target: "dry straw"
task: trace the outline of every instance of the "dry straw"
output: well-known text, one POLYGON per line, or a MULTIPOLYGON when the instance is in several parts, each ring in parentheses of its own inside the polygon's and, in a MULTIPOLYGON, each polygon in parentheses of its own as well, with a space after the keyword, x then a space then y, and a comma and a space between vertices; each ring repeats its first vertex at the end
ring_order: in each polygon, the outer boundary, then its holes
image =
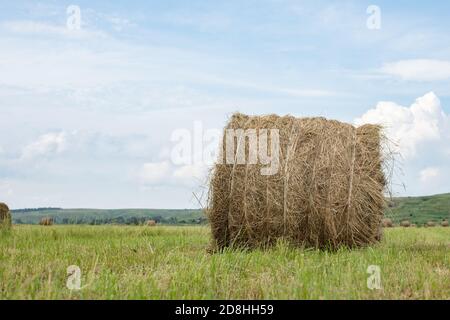
POLYGON ((441 222, 441 226, 444 227, 449 227, 449 222, 446 220, 445 220, 441 222))
POLYGON ((0 227, 10 227, 11 225, 11 215, 9 209, 9 207, 4 203, 0 203, 0 227))
POLYGON ((54 221, 53 222, 53 218, 49 217, 44 217, 46 218, 41 218, 40 222, 39 223, 40 225, 45 226, 49 226, 53 225, 54 221))
POLYGON ((156 221, 154 220, 147 220, 145 223, 146 226, 156 226, 156 221))
POLYGON ((391 228, 393 227, 393 223, 391 219, 389 218, 385 218, 383 219, 382 220, 382 226, 385 228, 391 228))
POLYGON ((428 221, 426 224, 427 227, 434 227, 436 225, 434 221, 428 221))
POLYGON ((402 220, 404 221, 401 221, 400 226, 405 227, 410 227, 411 225, 410 221, 406 220, 402 220))
MULTIPOLYGON (((211 227, 215 248, 220 249, 230 246, 258 247, 272 244, 278 239, 284 239, 294 245, 321 248, 336 248, 340 246, 359 247, 374 243, 380 240, 383 214, 385 204, 384 191, 386 183, 383 171, 384 159, 382 149, 382 137, 381 128, 376 125, 365 125, 357 128, 349 124, 322 118, 297 118, 290 116, 279 117, 275 115, 261 116, 248 116, 238 113, 233 115, 225 129, 256 129, 257 133, 262 129, 278 129, 280 144, 279 171, 274 175, 261 175, 260 169, 267 165, 259 164, 216 164, 211 177, 207 212, 211 227)), ((239 144, 244 143, 245 151, 248 157, 248 139, 235 139, 235 155, 239 144)), ((225 138, 222 151, 226 151, 225 138)))

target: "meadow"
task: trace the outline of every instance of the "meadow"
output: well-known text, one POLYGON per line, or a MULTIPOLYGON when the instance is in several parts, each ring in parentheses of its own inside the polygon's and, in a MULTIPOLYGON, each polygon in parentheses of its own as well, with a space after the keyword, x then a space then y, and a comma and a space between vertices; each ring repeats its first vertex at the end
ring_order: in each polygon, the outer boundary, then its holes
POLYGON ((209 253, 210 234, 207 226, 120 226, 56 225, 47 227, 32 225, 15 225, 12 230, 0 232, 0 299, 450 299, 450 228, 394 228, 385 230, 383 241, 376 246, 355 250, 341 249, 336 252, 293 248, 281 242, 269 249, 252 251, 230 250, 220 253, 209 253), (69 290, 66 285, 68 279, 67 268, 71 265, 79 266, 81 273, 81 290, 69 290), (367 286, 369 264, 380 266, 381 289, 370 290, 367 286))

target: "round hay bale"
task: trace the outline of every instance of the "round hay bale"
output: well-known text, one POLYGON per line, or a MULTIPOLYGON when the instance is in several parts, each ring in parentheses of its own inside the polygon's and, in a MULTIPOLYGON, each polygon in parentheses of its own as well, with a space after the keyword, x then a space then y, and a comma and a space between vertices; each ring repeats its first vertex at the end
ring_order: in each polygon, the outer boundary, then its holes
POLYGON ((382 221, 382 226, 385 228, 391 228, 393 227, 393 223, 391 219, 389 218, 384 218, 382 221))
POLYGON ((147 220, 145 224, 147 226, 156 226, 156 224, 157 224, 155 220, 147 220))
POLYGON ((410 227, 411 225, 410 221, 406 220, 402 220, 404 221, 401 221, 400 226, 403 227, 410 227))
POLYGON ((52 217, 45 217, 40 219, 39 225, 45 226, 49 226, 53 225, 54 222, 52 217))
POLYGON ((0 227, 10 227, 11 225, 11 215, 9 209, 9 207, 4 203, 0 203, 0 227))
POLYGON ((434 227, 436 225, 434 221, 428 221, 426 224, 427 227, 434 227))
POLYGON ((449 227, 449 222, 446 220, 445 220, 441 222, 441 226, 444 227, 449 227))
POLYGON ((238 113, 233 115, 225 129, 219 163, 215 166, 211 177, 207 212, 212 232, 214 246, 219 249, 230 246, 259 247, 274 243, 281 238, 294 245, 320 248, 357 247, 368 245, 380 240, 380 229, 385 205, 384 190, 386 183, 382 168, 383 160, 381 149, 381 127, 374 125, 365 125, 357 128, 349 124, 322 118, 295 118, 291 116, 248 116, 238 113), (250 134, 253 130, 258 140, 258 162, 252 163, 248 160, 256 154, 250 150, 250 134), (267 167, 277 167, 275 174, 267 174, 267 167), (243 164, 240 160, 243 152, 245 159, 243 164), (228 150, 234 151, 230 158, 228 150))

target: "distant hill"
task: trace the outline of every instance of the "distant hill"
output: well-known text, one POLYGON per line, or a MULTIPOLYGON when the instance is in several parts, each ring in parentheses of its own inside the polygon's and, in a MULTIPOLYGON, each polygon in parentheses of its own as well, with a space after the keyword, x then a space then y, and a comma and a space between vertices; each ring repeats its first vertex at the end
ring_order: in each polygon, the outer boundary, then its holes
POLYGON ((444 194, 430 196, 412 197, 405 197, 393 198, 389 203, 389 205, 385 213, 386 216, 393 219, 397 223, 403 220, 408 220, 416 224, 421 225, 430 220, 438 222, 444 219, 450 220, 450 193, 444 194))
POLYGON ((150 219, 165 224, 199 224, 206 223, 206 218, 201 210, 191 209, 169 210, 171 209, 116 209, 112 210, 102 209, 71 209, 49 208, 35 208, 33 209, 26 209, 12 210, 12 214, 13 222, 17 224, 38 224, 42 217, 52 217, 56 224, 127 224, 134 225, 141 224, 150 219))
MULTIPOLYGON (((72 209, 50 208, 35 208, 31 209, 12 210, 13 222, 17 224, 37 224, 42 217, 52 217, 57 224, 126 224, 135 225, 140 224, 150 219, 155 220, 159 223, 180 225, 187 224, 205 224, 207 221, 203 211, 194 209, 122 209, 107 210, 97 209, 72 209)), ((403 220, 408 220, 416 224, 421 225, 430 220, 438 222, 444 219, 450 219, 450 193, 440 195, 417 197, 408 197, 394 198, 388 201, 389 205, 385 212, 385 216, 391 218, 396 224, 403 220)))

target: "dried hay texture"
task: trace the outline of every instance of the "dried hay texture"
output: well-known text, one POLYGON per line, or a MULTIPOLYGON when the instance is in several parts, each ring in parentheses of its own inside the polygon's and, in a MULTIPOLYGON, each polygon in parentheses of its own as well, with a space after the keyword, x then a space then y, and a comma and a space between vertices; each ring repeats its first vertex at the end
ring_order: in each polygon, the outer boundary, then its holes
MULTIPOLYGON (((256 164, 228 164, 224 162, 215 166, 211 177, 207 212, 212 231, 214 249, 220 249, 230 246, 249 247, 259 247, 273 244, 278 239, 284 239, 294 245, 320 248, 357 247, 368 245, 380 240, 385 199, 383 194, 386 183, 383 171, 382 142, 381 128, 376 125, 366 125, 356 128, 349 124, 322 118, 297 118, 290 116, 279 117, 275 115, 261 116, 248 116, 238 113, 233 115, 225 129, 256 129, 258 133, 263 129, 278 129, 280 142, 279 171, 273 175, 261 175, 260 169, 268 165, 256 164)), ((248 158, 248 140, 235 138, 235 154, 239 143, 245 143, 245 152, 248 158)), ((226 141, 224 133, 222 149, 224 154, 226 141)), ((268 139, 268 146, 272 142, 268 139)))
POLYGON ((44 217, 46 218, 41 218, 40 222, 39 223, 40 225, 45 226, 49 226, 53 225, 53 218, 49 217, 44 217))
POLYGON ((442 221, 441 224, 442 227, 449 227, 449 223, 446 219, 445 221, 442 221))
POLYGON ((410 227, 411 225, 410 221, 406 220, 405 220, 401 222, 400 225, 402 227, 410 227))
POLYGON ((383 219, 382 220, 382 226, 385 228, 391 228, 393 227, 393 223, 391 219, 389 218, 385 218, 383 219))
POLYGON ((4 203, 0 203, 0 227, 7 227, 11 226, 11 215, 9 209, 9 207, 4 203))
POLYGON ((426 224, 427 227, 434 227, 436 225, 434 221, 428 221, 426 224))
POLYGON ((149 220, 147 221, 146 221, 145 225, 148 226, 156 226, 156 221, 154 220, 149 220))

